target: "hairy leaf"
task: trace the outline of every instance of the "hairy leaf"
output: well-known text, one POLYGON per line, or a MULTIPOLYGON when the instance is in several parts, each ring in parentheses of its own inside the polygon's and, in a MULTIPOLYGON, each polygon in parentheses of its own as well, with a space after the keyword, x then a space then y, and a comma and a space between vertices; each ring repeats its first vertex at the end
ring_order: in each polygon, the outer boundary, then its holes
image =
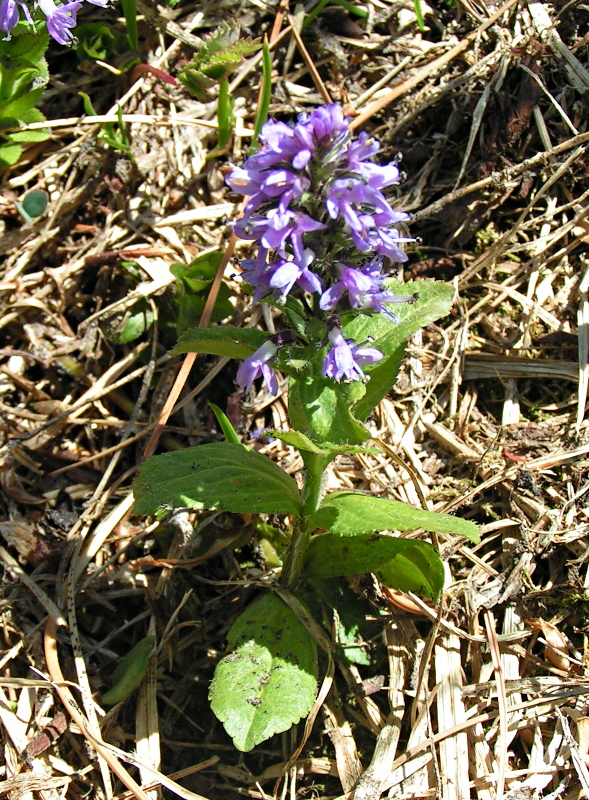
POLYGON ((256 51, 260 46, 259 40, 245 39, 239 39, 239 26, 235 21, 231 20, 221 24, 215 31, 204 38, 200 46, 195 53, 193 59, 178 72, 178 79, 190 92, 200 100, 206 99, 206 91, 227 78, 242 62, 244 57, 256 51))
POLYGON ((228 442, 218 442, 167 453, 150 458, 140 467, 139 475, 134 484, 135 514, 152 514, 162 507, 184 507, 198 509, 210 509, 241 513, 299 514, 301 504, 300 494, 294 480, 268 457, 250 450, 243 446, 228 442))
POLYGON ((418 594, 435 599, 444 585, 444 570, 439 554, 428 542, 375 534, 362 534, 352 537, 343 537, 328 533, 312 538, 307 553, 304 574, 311 579, 321 579, 347 575, 374 572, 386 585, 405 591, 412 591, 418 594))
POLYGON ((371 437, 367 430, 350 414, 350 402, 346 392, 353 391, 363 392, 364 387, 359 383, 341 388, 332 382, 322 378, 302 378, 289 384, 289 412, 291 423, 313 441, 321 445, 325 443, 358 445, 371 437))
POLYGON ((313 442, 304 434, 298 431, 283 431, 270 429, 265 432, 266 436, 277 438, 301 451, 307 451, 318 455, 327 456, 332 459, 341 454, 369 453, 375 455, 381 454, 379 448, 367 446, 353 445, 336 445, 330 442, 323 442, 321 446, 317 445, 313 442))
POLYGON ((478 526, 471 521, 447 514, 433 512, 415 508, 403 502, 346 491, 340 491, 328 495, 322 502, 320 508, 310 517, 310 523, 317 528, 328 530, 337 535, 346 536, 390 530, 407 531, 421 529, 464 536, 474 542, 478 542, 480 538, 478 526))
POLYGON ((366 374, 370 376, 365 393, 354 406, 353 413, 358 419, 365 421, 373 409, 388 392, 394 384, 401 362, 407 338, 421 327, 449 313, 454 291, 452 286, 440 281, 422 281, 404 284, 389 279, 387 289, 399 295, 418 295, 416 302, 388 306, 399 318, 398 324, 393 324, 381 314, 370 316, 356 315, 344 328, 344 336, 354 338, 356 342, 362 342, 373 338, 371 345, 382 352, 386 358, 372 366, 365 367, 366 374))
POLYGON ((212 710, 221 721, 239 751, 248 751, 275 734, 287 730, 310 712, 315 698, 317 675, 317 656, 315 644, 294 612, 275 594, 267 594, 248 608, 232 627, 228 635, 229 652, 216 668, 209 695, 212 710))
POLYGON ((180 338, 178 343, 171 353, 175 355, 192 352, 216 355, 239 359, 244 359, 253 354, 267 339, 263 333, 252 328, 240 328, 229 326, 201 329, 193 329, 185 332, 180 338))

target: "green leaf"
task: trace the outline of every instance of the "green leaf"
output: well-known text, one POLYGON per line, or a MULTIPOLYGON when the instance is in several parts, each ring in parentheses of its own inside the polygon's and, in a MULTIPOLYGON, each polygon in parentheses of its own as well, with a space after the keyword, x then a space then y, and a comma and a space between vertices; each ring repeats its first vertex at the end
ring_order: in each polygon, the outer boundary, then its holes
POLYGON ((219 442, 189 448, 152 457, 142 464, 134 488, 136 514, 153 514, 161 507, 185 507, 197 509, 209 509, 240 513, 299 514, 301 503, 300 493, 294 480, 269 458, 237 444, 226 442, 219 442))
POLYGON ((285 731, 311 711, 315 698, 317 678, 317 658, 316 645, 294 612, 275 594, 267 594, 248 608, 232 627, 228 635, 229 652, 217 666, 209 695, 212 710, 221 721, 237 749, 246 752, 275 734, 285 731))
POLYGON ((177 345, 171 352, 175 355, 192 352, 216 355, 237 359, 244 359, 253 354, 267 339, 263 332, 250 328, 239 328, 231 326, 224 326, 220 327, 189 330, 181 336, 177 345))
POLYGON ((241 443, 238 436, 233 426, 226 415, 216 404, 209 402, 209 406, 212 410, 218 422, 225 437, 226 441, 238 445, 242 444, 241 443))
POLYGON ((123 9, 127 31, 127 36, 130 48, 136 52, 138 49, 138 39, 137 16, 137 7, 136 0, 122 0, 123 9))
POLYGON ((147 636, 139 641, 121 661, 113 672, 113 687, 102 696, 102 704, 107 705, 114 705, 125 699, 140 683, 147 668, 156 640, 155 636, 147 636))
MULTIPOLYGON (((177 336, 182 336, 185 332, 195 329, 201 319, 206 303, 208 293, 204 291, 199 293, 186 292, 185 294, 177 293, 175 300, 178 308, 176 323, 177 336)), ((219 322, 233 315, 235 310, 230 301, 231 293, 227 285, 222 283, 219 290, 211 316, 211 322, 219 322)))
POLYGON ((201 254, 187 265, 177 263, 172 265, 170 269, 173 275, 186 285, 186 288, 195 292, 199 292, 208 287, 214 278, 223 258, 223 254, 218 251, 201 254))
POLYGON ((349 392, 357 391, 362 392, 364 387, 359 384, 347 386, 339 386, 325 379, 317 377, 305 377, 289 383, 289 414, 292 425, 314 442, 321 444, 328 442, 335 444, 360 444, 370 438, 369 432, 351 415, 350 408, 349 392))
POLYGON ((313 537, 307 551, 304 573, 308 579, 320 579, 373 572, 388 586, 405 591, 410 591, 434 599, 438 596, 444 584, 444 568, 439 555, 433 546, 426 542, 376 534, 360 534, 353 537, 344 537, 328 533, 313 537))
POLYGON ((42 215, 46 209, 48 202, 48 197, 47 193, 41 190, 32 190, 25 195, 22 204, 25 211, 30 217, 37 217, 42 215))
POLYGON ((5 120, 18 120, 19 124, 45 121, 44 115, 34 107, 41 98, 43 92, 43 88, 32 90, 25 95, 18 97, 13 97, 10 101, 3 103, 0 109, 0 127, 8 127, 9 125, 5 124, 5 120))
POLYGON ((84 61, 87 58, 103 60, 108 59, 113 51, 115 44, 115 34, 111 27, 102 23, 90 23, 76 26, 76 33, 77 43, 73 46, 80 61, 84 61))
POLYGON ((340 454, 349 453, 347 454, 366 453, 374 455, 378 455, 382 452, 379 448, 375 447, 355 445, 336 445, 329 442, 324 442, 321 447, 312 442, 306 435, 298 431, 285 431, 270 429, 265 432, 266 436, 277 438, 287 444, 297 448, 300 451, 307 451, 317 455, 328 456, 331 460, 340 454))
POLYGON ((267 38, 265 34, 262 49, 262 84, 258 106, 254 123, 254 131, 251 143, 252 150, 256 147, 261 130, 268 117, 272 93, 272 83, 271 79, 272 73, 272 58, 267 38))
POLYGON ((480 538, 478 526, 471 521, 447 514, 437 513, 419 509, 398 501, 346 491, 333 492, 325 498, 318 509, 310 518, 310 524, 317 528, 328 530, 339 536, 353 536, 360 534, 388 530, 410 531, 420 528, 425 530, 464 536, 474 542, 478 542, 480 538))
POLYGON ((206 99, 206 91, 227 78, 242 62, 244 57, 256 51, 260 47, 259 40, 245 39, 239 39, 239 26, 233 19, 218 26, 217 30, 205 37, 194 55, 193 59, 178 72, 178 80, 194 95, 201 100, 206 99))
POLYGON ((220 82, 219 91, 217 116, 218 124, 218 142, 217 147, 221 149, 225 147, 229 143, 235 124, 236 119, 234 112, 234 98, 229 92, 229 88, 228 79, 226 78, 220 82))
POLYGON ((120 320, 119 324, 114 326, 109 334, 109 338, 116 344, 123 344, 131 342, 138 338, 153 324, 154 318, 153 310, 147 300, 143 299, 133 306, 129 316, 125 316, 120 320))
POLYGON ((400 366, 407 338, 418 329, 441 317, 446 316, 450 311, 454 290, 452 286, 440 281, 422 281, 403 284, 393 280, 387 280, 387 289, 401 295, 419 294, 418 299, 413 303, 407 303, 390 305, 391 310, 399 317, 399 323, 393 324, 381 314, 371 316, 357 315, 348 324, 344 325, 344 336, 353 338, 359 343, 373 338, 371 346, 381 351, 385 356, 384 360, 364 369, 366 374, 370 376, 364 396, 354 405, 353 412, 358 419, 365 421, 373 409, 388 392, 394 383, 400 366))
POLYGON ((369 373, 369 378, 364 396, 353 406, 353 414, 358 420, 365 422, 373 410, 378 404, 389 392, 395 383, 405 352, 405 343, 395 351, 375 364, 374 368, 369 373))
MULTIPOLYGON (((343 656, 347 662, 362 665, 369 665, 371 661, 370 647, 368 643, 378 635, 379 622, 374 620, 374 609, 364 596, 359 595, 351 589, 347 581, 343 577, 318 581, 312 587, 324 603, 336 610, 336 639, 343 656)), ((332 612, 326 616, 323 610, 312 605, 311 609, 318 619, 324 618, 332 620, 333 616, 332 612)), ((304 599, 311 606, 309 595, 305 592, 304 599)), ((304 586, 301 591, 306 591, 304 586)))
POLYGON ((4 144, 0 143, 0 168, 12 166, 17 163, 22 153, 22 147, 18 144, 4 144))

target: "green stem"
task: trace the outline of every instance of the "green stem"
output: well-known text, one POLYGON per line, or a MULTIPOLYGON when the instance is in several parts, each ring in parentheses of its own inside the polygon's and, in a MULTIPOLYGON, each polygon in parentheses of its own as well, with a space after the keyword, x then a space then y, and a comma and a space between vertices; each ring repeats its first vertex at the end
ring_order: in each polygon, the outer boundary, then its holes
POLYGON ((303 500, 301 515, 298 519, 291 537, 285 559, 282 577, 282 583, 288 586, 292 586, 300 579, 306 552, 313 529, 309 523, 309 516, 317 510, 321 499, 322 489, 323 469, 315 473, 307 470, 302 494, 303 500))

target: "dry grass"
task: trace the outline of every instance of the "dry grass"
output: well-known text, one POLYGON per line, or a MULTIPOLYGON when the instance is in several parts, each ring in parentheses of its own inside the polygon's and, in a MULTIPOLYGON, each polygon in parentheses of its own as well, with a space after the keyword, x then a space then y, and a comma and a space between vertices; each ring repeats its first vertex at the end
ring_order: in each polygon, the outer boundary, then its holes
MULTIPOLYGON (((589 796, 587 503, 589 446, 585 416, 589 375, 589 243, 586 108, 589 13, 583 4, 530 2, 435 4, 421 33, 410 3, 371 0, 365 24, 329 8, 300 38, 300 18, 253 0, 236 8, 227 3, 169 12, 141 5, 147 64, 171 72, 190 52, 191 38, 235 15, 251 33, 275 29, 273 113, 289 116, 332 98, 357 113, 356 123, 380 136, 387 156, 400 155, 407 174, 396 203, 414 214, 411 233, 420 238, 404 277, 453 280, 457 295, 452 316, 413 336, 399 382, 373 415, 373 434, 385 444, 382 455, 340 459, 332 471, 329 488, 349 486, 473 518, 482 525, 482 544, 472 547, 446 536, 439 543, 449 571, 446 591, 437 609, 364 579, 352 585, 369 610, 371 665, 359 667, 326 657, 314 726, 301 752, 302 726, 240 757, 207 708, 207 686, 230 624, 264 580, 263 563, 247 541, 247 524, 235 515, 203 516, 201 550, 191 554, 184 539, 197 520, 177 517, 164 527, 131 516, 130 482, 146 447, 176 448, 217 438, 208 399, 224 407, 242 431, 286 423, 285 397, 259 394, 246 404, 234 391, 234 365, 199 358, 168 398, 180 364, 166 354, 174 341, 171 263, 189 261, 206 248, 227 248, 238 207, 223 185, 222 167, 242 160, 251 132, 260 76, 257 56, 235 75, 238 131, 228 156, 206 160, 215 143, 215 102, 197 103, 184 92, 145 74, 117 79, 96 65, 80 73, 68 53, 53 56, 55 82, 46 102, 53 138, 27 151, 19 165, 1 178, 0 411, 2 630, 0 653, 1 793, 11 798, 148 797, 218 798, 377 797, 499 800, 543 797, 573 799, 589 796), (99 703, 117 660, 148 632, 157 636, 158 649, 139 692, 106 713, 99 703), (122 346, 113 340, 139 298, 146 298, 156 321, 138 340, 122 346), (135 163, 96 142, 101 122, 115 120, 119 101, 135 163), (21 224, 12 201, 36 186, 50 193, 49 211, 39 222, 21 224), (88 91, 103 116, 83 119, 73 91, 88 91), (166 402, 172 412, 164 432, 156 427, 166 402)), ((302 464, 294 451, 277 442, 259 446, 296 477, 302 464)), ((225 277, 235 291, 237 322, 264 325, 262 317, 251 319, 228 264, 225 277)))

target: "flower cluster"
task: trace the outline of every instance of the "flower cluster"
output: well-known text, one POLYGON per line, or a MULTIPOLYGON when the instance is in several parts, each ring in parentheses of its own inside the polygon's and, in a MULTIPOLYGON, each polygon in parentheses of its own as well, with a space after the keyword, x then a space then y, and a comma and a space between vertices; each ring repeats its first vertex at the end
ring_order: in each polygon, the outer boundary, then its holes
MULTIPOLYGON (((340 105, 334 104, 318 108, 308 115, 301 115, 293 127, 281 122, 266 122, 260 136, 261 147, 247 159, 242 167, 234 167, 225 179, 233 191, 248 197, 243 216, 234 227, 237 237, 258 242, 256 258, 242 262, 244 278, 254 289, 254 300, 272 299, 276 305, 283 305, 293 289, 317 298, 308 305, 316 315, 327 312, 331 315, 325 329, 331 348, 323 363, 321 374, 336 381, 364 379, 362 366, 383 358, 378 350, 364 347, 344 338, 335 312, 351 308, 361 313, 382 313, 393 322, 398 321, 386 304, 412 301, 414 297, 399 297, 385 288, 385 261, 404 262, 407 257, 399 245, 410 240, 401 235, 398 225, 408 220, 408 215, 392 208, 382 191, 400 181, 400 174, 395 161, 381 166, 372 160, 380 148, 379 143, 363 132, 354 140, 340 105)), ((251 365, 262 363, 268 371, 268 361, 277 354, 264 351, 253 354, 251 365)), ((251 373, 247 364, 237 382, 244 386, 243 375, 251 373)))
MULTIPOLYGON (((49 34, 60 44, 64 45, 73 44, 75 40, 72 30, 77 25, 77 13, 83 5, 82 0, 73 0, 57 6, 53 0, 37 0, 36 5, 46 17, 46 23, 49 34)), ((33 19, 30 7, 31 3, 24 0, 0 0, 0 31, 5 33, 4 39, 10 38, 11 32, 19 22, 21 12, 27 22, 33 25, 33 19)), ((104 7, 108 5, 109 0, 87 0, 92 4, 104 7)))

